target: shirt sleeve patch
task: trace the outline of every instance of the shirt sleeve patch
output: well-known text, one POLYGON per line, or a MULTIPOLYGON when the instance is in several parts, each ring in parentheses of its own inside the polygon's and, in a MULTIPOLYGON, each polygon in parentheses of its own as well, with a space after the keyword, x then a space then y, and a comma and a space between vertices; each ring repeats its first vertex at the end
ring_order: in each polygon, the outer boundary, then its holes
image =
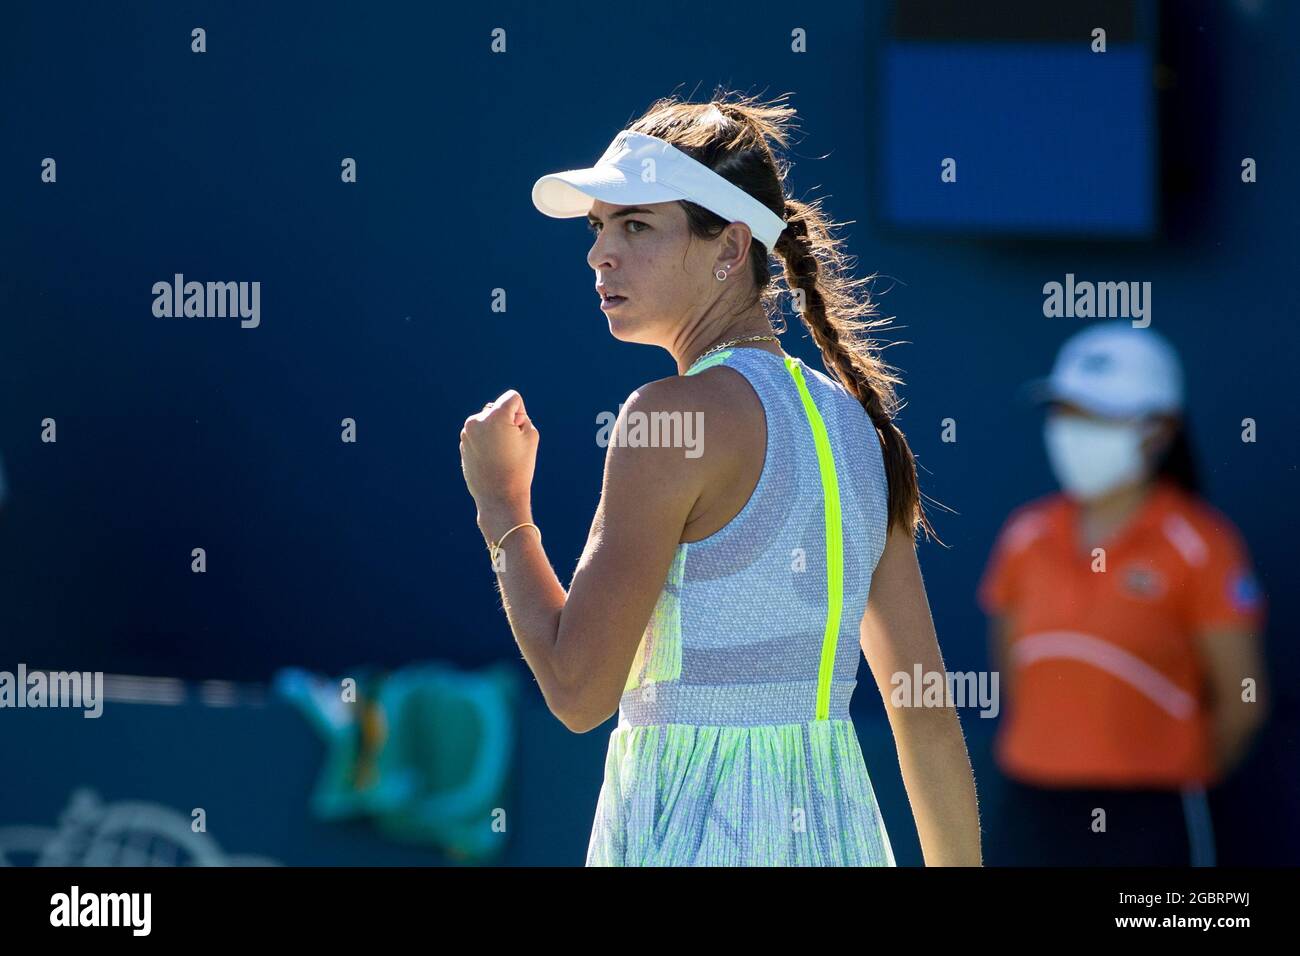
POLYGON ((1253 611, 1259 609, 1261 596, 1258 582, 1254 574, 1248 570, 1240 570, 1229 577, 1229 597, 1233 606, 1240 611, 1253 611))

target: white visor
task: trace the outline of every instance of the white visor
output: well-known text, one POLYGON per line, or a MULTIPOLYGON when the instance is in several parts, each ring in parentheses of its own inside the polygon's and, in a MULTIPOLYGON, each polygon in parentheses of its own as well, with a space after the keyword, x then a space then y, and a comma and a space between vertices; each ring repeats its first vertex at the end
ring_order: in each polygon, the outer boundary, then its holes
POLYGON ((689 200, 732 222, 744 222, 770 253, 786 225, 783 219, 740 188, 660 138, 623 129, 593 167, 544 175, 532 187, 532 201, 541 212, 554 218, 586 217, 596 199, 616 205, 642 205, 683 200, 689 200))

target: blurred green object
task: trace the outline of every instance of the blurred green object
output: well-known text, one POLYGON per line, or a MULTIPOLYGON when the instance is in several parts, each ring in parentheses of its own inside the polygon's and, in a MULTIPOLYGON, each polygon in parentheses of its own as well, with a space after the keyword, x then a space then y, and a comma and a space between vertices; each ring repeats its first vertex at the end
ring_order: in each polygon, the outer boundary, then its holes
POLYGON ((514 750, 518 676, 507 664, 472 673, 436 663, 425 663, 390 672, 362 670, 355 676, 332 679, 295 668, 283 669, 274 678, 276 692, 299 707, 327 744, 325 763, 309 802, 314 818, 331 821, 369 817, 380 834, 398 842, 435 846, 460 862, 480 864, 496 860, 504 851, 506 838, 505 797, 514 750))

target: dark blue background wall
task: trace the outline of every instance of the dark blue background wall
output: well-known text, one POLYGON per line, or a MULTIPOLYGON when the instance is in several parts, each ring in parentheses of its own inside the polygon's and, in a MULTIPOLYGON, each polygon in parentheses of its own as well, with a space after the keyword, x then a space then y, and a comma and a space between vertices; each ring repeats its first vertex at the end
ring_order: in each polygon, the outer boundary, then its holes
MULTIPOLYGON (((885 19, 881 3, 800 5, 760 2, 741 7, 680 2, 623 8, 498 2, 458 8, 375 5, 80 4, 7 8, 0 44, 0 446, 10 493, 0 516, 0 664, 260 681, 284 663, 325 671, 438 656, 469 666, 516 655, 459 470, 457 444, 462 419, 508 387, 520 388, 543 435, 533 505, 562 581, 572 574, 597 500, 603 452, 595 443, 596 415, 674 368, 664 352, 615 343, 596 304, 583 224, 544 219, 527 198, 538 174, 593 162, 614 134, 661 94, 707 95, 717 83, 751 92, 791 92, 805 135, 794 149, 790 190, 844 220, 863 272, 881 272, 882 309, 902 326, 888 355, 907 375, 901 424, 919 455, 925 492, 957 513, 932 512, 948 548, 923 544, 921 564, 950 670, 985 666, 984 623, 972 595, 995 530, 1012 507, 1052 488, 1033 411, 1015 401, 1015 385, 1048 369, 1056 347, 1083 322, 1042 317, 1042 284, 1065 277, 1152 282, 1154 324, 1180 348, 1190 379, 1190 414, 1211 500, 1243 529, 1270 600, 1269 655, 1291 720, 1297 603, 1291 538, 1297 523, 1295 261, 1297 118, 1293 45, 1300 15, 1294 4, 1186 2, 1162 18, 1163 238, 1153 242, 1009 241, 891 233, 878 223, 871 169, 879 153, 879 53, 885 19), (189 279, 261 281, 261 327, 242 330, 236 321, 154 318, 151 286, 180 272, 189 279), (1259 183, 1240 183, 1241 157, 1258 159, 1259 183), (357 158, 358 183, 340 183, 341 158, 357 158), (58 184, 40 183, 40 161, 58 159, 58 184), (339 442, 341 418, 357 419, 359 442, 339 442), (208 53, 190 53, 192 27, 207 28, 208 53), (207 574, 190 573, 191 548, 207 548, 207 574), (807 29, 808 53, 790 53, 790 30, 807 29), (58 444, 40 443, 40 421, 57 419, 58 444), (489 52, 492 28, 507 29, 507 54, 489 52), (1258 420, 1258 442, 1240 441, 1241 418, 1258 420), (957 443, 939 441, 945 417, 957 419, 957 443), (508 312, 490 311, 494 288, 507 290, 508 312)), ((1288 729, 1250 787, 1293 785, 1281 764, 1297 743, 1288 729)), ((880 733, 880 706, 864 680, 856 706, 880 733)), ((817 357, 794 320, 784 347, 812 362, 817 357)), ((573 782, 594 803, 601 735, 593 735, 592 779, 573 782)))

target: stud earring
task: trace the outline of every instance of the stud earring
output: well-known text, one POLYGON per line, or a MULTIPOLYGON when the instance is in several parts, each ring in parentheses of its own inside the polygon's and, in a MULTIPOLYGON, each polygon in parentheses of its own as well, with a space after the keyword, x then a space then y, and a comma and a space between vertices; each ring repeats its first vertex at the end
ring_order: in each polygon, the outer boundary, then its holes
POLYGON ((720 268, 715 271, 715 276, 718 281, 725 281, 728 276, 726 269, 720 268))

